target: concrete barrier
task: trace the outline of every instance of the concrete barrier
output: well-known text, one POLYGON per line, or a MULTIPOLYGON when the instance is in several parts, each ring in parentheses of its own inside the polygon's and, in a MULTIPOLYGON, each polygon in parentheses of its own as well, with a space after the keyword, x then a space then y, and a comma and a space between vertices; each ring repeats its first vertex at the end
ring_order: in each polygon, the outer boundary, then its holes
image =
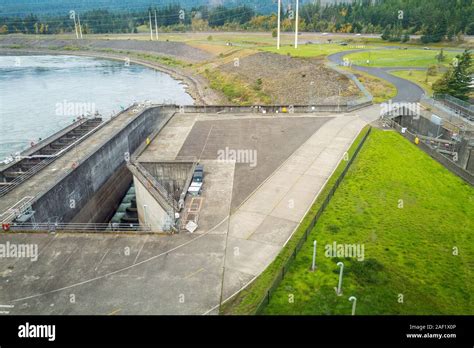
MULTIPOLYGON (((84 208, 91 212, 97 210, 102 210, 101 216, 107 216, 114 206, 108 206, 107 201, 95 195, 100 194, 102 186, 113 177, 125 163, 125 153, 133 153, 146 139, 156 127, 167 115, 167 111, 160 108, 148 108, 139 114, 112 137, 105 140, 102 146, 88 157, 82 160, 78 167, 73 170, 38 198, 37 198, 32 207, 35 212, 34 220, 42 222, 53 221, 67 222, 98 222, 99 216, 90 215, 83 211, 84 208), (92 207, 88 202, 96 202, 92 207), (82 216, 79 221, 75 216, 82 216)), ((117 195, 124 194, 127 188, 122 184, 115 188, 121 192, 116 192, 117 195)))

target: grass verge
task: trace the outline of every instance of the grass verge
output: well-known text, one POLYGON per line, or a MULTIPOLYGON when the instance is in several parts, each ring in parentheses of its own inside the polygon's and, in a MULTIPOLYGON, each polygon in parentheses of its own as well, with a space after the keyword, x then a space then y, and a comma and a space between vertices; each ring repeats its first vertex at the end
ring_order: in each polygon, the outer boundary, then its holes
POLYGON ((344 180, 278 287, 273 293, 269 305, 264 309, 264 314, 315 315, 350 315, 352 304, 347 300, 351 296, 357 296, 357 315, 473 315, 474 311, 472 304, 474 259, 474 220, 472 216, 474 209, 474 188, 450 172, 440 164, 397 133, 374 129, 344 180), (327 252, 334 243, 364 246, 364 259, 357 259, 346 254, 331 255, 327 252), (335 264, 340 261, 344 262, 343 296, 336 296, 334 288, 338 283, 339 268, 335 264), (315 238, 318 242, 317 271, 311 273, 312 243, 315 238))
POLYGON ((397 71, 390 71, 390 74, 394 75, 401 78, 408 80, 418 85, 425 90, 426 93, 431 96, 433 95, 432 85, 444 75, 441 73, 436 73, 436 75, 427 75, 426 71, 408 70, 399 70, 397 71))
POLYGON ((261 50, 280 54, 285 55, 289 55, 295 57, 306 57, 304 58, 327 56, 335 53, 357 49, 367 49, 373 47, 368 47, 364 45, 352 45, 342 46, 339 44, 301 44, 296 49, 291 45, 282 45, 279 50, 273 46, 265 47, 261 48, 261 50))
MULTIPOLYGON (((254 314, 259 304, 260 304, 274 280, 280 273, 282 267, 292 255, 297 244, 304 235, 332 187, 347 165, 347 161, 341 161, 332 175, 327 182, 303 220, 288 242, 282 249, 274 261, 247 287, 226 303, 221 308, 221 314, 254 314)), ((349 157, 352 157, 358 146, 369 129, 367 125, 355 139, 348 151, 349 157)))
POLYGON ((389 82, 385 80, 377 78, 366 73, 349 69, 344 69, 354 74, 357 78, 367 89, 373 97, 373 103, 381 103, 389 100, 393 98, 397 95, 397 90, 395 86, 389 82))

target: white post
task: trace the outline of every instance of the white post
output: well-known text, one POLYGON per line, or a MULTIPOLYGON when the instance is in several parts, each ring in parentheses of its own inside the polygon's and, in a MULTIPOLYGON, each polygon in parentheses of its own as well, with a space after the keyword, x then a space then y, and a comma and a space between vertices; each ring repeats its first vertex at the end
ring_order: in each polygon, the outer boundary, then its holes
POLYGON ((352 315, 354 316, 355 314, 357 299, 355 296, 351 296, 349 299, 350 302, 353 302, 352 309, 352 315))
POLYGON ((81 40, 83 38, 82 33, 82 29, 80 21, 80 17, 78 13, 78 21, 80 36, 81 40))
POLYGON ((151 11, 149 11, 149 19, 150 35, 150 40, 153 40, 153 30, 151 18, 151 11))
POLYGON ((158 40, 159 39, 158 34, 157 18, 157 13, 155 9, 155 24, 156 40, 158 40))
POLYGON ((338 266, 340 267, 340 271, 339 278, 338 286, 336 290, 337 295, 340 296, 342 295, 341 289, 342 285, 342 281, 344 265, 342 262, 338 262, 337 265, 338 266))
POLYGON ((147 205, 143 205, 144 211, 144 224, 146 228, 147 225, 147 207, 148 207, 147 205))
POLYGON ((298 46, 298 34, 299 10, 299 0, 296 0, 296 12, 295 29, 295 48, 299 47, 298 46))
POLYGON ((341 93, 341 89, 339 86, 338 93, 338 111, 340 111, 340 105, 341 93))
POLYGON ((313 254, 312 267, 312 271, 314 271, 316 267, 316 253, 317 241, 315 240, 313 244, 313 254))
POLYGON ((277 30, 277 49, 280 49, 280 25, 281 17, 280 19, 281 7, 281 0, 278 0, 278 10, 277 19, 278 23, 277 30))

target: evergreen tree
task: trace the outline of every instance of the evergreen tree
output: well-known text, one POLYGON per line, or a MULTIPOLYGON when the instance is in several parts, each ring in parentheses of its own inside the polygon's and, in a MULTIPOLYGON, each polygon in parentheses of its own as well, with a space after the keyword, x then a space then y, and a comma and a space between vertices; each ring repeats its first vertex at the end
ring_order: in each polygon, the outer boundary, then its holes
POLYGON ((447 94, 466 101, 469 100, 469 95, 472 91, 471 85, 472 63, 472 59, 470 51, 466 50, 462 55, 458 55, 450 68, 441 79, 436 82, 433 86, 434 92, 440 94, 447 94))

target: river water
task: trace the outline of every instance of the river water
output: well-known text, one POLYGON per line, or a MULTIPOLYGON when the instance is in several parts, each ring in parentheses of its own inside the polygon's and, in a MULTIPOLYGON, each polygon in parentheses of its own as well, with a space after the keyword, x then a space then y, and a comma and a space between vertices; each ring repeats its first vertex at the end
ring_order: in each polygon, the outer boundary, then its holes
POLYGON ((154 103, 173 103, 179 105, 193 105, 193 99, 185 92, 184 85, 165 74, 142 66, 116 61, 92 58, 61 55, 43 55, 39 56, 0 56, 0 162, 6 157, 27 148, 31 143, 45 138, 72 123, 77 116, 98 113, 107 119, 115 113, 135 102, 150 101, 154 103))

